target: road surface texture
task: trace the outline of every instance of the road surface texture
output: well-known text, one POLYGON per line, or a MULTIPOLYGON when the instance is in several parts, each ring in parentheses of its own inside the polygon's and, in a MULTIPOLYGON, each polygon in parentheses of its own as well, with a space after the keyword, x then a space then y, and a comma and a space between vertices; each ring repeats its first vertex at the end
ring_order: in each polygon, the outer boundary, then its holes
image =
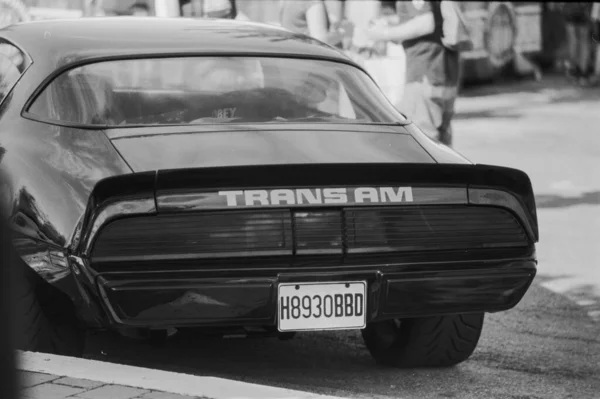
POLYGON ((530 174, 538 197, 541 238, 538 253, 540 261, 538 279, 521 303, 511 311, 487 315, 479 346, 469 361, 451 369, 424 369, 394 370, 376 366, 364 347, 359 332, 301 333, 289 342, 273 339, 239 340, 209 340, 187 335, 177 335, 165 347, 153 347, 148 344, 128 341, 109 334, 97 334, 90 339, 86 357, 107 361, 202 375, 208 375, 351 398, 497 398, 510 399, 565 398, 600 398, 600 323, 592 318, 600 308, 600 259, 597 239, 600 235, 600 162, 600 93, 571 87, 557 79, 549 78, 543 83, 528 82, 502 85, 499 89, 488 87, 468 90, 459 101, 455 129, 455 148, 472 161, 521 168, 530 174))
POLYGON ((539 273, 544 286, 566 295, 586 308, 590 316, 600 320, 600 199, 600 95, 598 88, 584 89, 572 86, 559 78, 547 78, 547 82, 530 82, 506 85, 496 89, 493 95, 479 95, 492 90, 485 88, 468 91, 458 104, 458 114, 455 126, 457 132, 455 146, 457 150, 474 162, 496 164, 522 169, 530 175, 536 195, 540 228, 540 241, 538 245, 539 273))

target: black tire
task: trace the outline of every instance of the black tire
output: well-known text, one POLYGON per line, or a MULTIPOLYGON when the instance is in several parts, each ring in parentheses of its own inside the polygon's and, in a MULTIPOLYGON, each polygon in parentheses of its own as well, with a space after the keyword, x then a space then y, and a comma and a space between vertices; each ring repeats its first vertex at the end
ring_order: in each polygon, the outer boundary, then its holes
POLYGON ((373 357, 379 364, 399 368, 422 367, 449 367, 460 363, 468 359, 476 348, 483 327, 484 313, 479 314, 453 315, 436 317, 396 320, 391 320, 368 324, 366 328, 361 331, 365 344, 373 357))
MULTIPOLYGON (((55 315, 49 316, 49 312, 43 308, 38 297, 37 288, 38 282, 31 276, 29 271, 22 269, 27 266, 18 265, 13 269, 14 275, 14 306, 13 313, 16 319, 16 339, 17 349, 25 351, 40 352, 79 357, 83 354, 85 343, 85 333, 76 325, 76 321, 72 319, 67 321, 55 315)), ((15 263, 15 259, 13 254, 13 264, 15 263)), ((21 263, 18 258, 17 263, 21 263)))

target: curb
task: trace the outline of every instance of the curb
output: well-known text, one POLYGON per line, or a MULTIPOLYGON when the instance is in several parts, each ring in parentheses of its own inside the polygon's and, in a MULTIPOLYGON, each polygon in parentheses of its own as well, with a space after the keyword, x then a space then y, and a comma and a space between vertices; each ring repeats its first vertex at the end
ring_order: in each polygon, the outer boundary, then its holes
POLYGON ((50 374, 65 377, 84 379, 111 384, 127 386, 182 395, 206 397, 212 399, 238 399, 243 398, 254 399, 341 399, 341 398, 261 385, 214 377, 204 377, 104 362, 49 354, 17 351, 18 365, 17 370, 50 374))

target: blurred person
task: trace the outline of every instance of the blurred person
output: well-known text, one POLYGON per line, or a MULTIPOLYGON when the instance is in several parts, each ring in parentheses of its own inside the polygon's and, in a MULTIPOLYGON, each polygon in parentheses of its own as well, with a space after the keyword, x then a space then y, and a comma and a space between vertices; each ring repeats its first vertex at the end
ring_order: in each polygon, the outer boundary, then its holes
POLYGON ((234 91, 250 90, 256 88, 261 87, 262 83, 256 71, 260 68, 258 61, 250 59, 246 60, 241 60, 234 57, 216 57, 213 59, 208 59, 205 61, 192 60, 189 65, 190 70, 187 86, 191 90, 200 92, 221 94, 234 91))
POLYGON ((326 5, 324 0, 281 0, 280 7, 280 22, 282 27, 291 31, 304 34, 331 45, 341 48, 344 35, 339 29, 334 30, 326 5))
POLYGON ((330 31, 339 32, 342 37, 342 42, 336 45, 338 48, 347 49, 351 46, 351 42, 353 33, 354 26, 348 19, 346 16, 346 0, 326 0, 327 11, 331 26, 330 31))
POLYGON ((322 74, 304 71, 298 71, 295 77, 296 81, 291 83, 293 87, 292 91, 302 103, 313 110, 328 113, 334 115, 338 115, 339 88, 337 82, 322 74))
POLYGON ((592 3, 588 2, 563 2, 558 6, 564 16, 566 24, 568 55, 568 59, 566 67, 566 75, 583 85, 589 83, 589 67, 591 52, 591 13, 592 3))
POLYGON ((592 32, 593 30, 592 38, 595 44, 595 59, 593 72, 592 83, 596 84, 600 83, 600 2, 594 2, 592 8, 591 15, 592 25, 592 32))
POLYGON ((115 13, 107 13, 104 7, 103 0, 86 0, 84 3, 84 11, 83 15, 87 17, 94 17, 109 16, 118 15, 115 13))
POLYGON ((400 43, 404 48, 406 60, 406 77, 402 95, 397 108, 408 115, 427 135, 448 146, 452 146, 452 136, 451 121, 454 115, 454 106, 458 92, 460 63, 459 48, 452 48, 446 42, 447 37, 457 38, 461 27, 466 29, 456 2, 446 1, 414 1, 396 2, 396 10, 398 17, 398 24, 393 26, 373 26, 363 33, 369 40, 400 43))
POLYGON ((136 16, 145 17, 150 16, 150 9, 147 4, 143 3, 134 3, 129 9, 129 15, 136 16))
POLYGON ((239 10, 236 0, 191 0, 182 6, 183 15, 204 18, 228 19, 249 20, 246 14, 239 10))

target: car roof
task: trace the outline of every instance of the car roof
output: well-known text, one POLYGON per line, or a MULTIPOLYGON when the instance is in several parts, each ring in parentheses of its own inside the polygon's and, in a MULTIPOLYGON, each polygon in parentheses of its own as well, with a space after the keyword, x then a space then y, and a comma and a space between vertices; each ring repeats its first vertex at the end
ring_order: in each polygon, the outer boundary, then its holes
POLYGON ((320 58, 351 62, 349 58, 335 48, 301 34, 297 34, 281 28, 265 24, 232 20, 142 17, 96 17, 85 18, 35 21, 12 25, 0 30, 2 36, 20 46, 35 62, 43 60, 48 68, 55 69, 76 62, 83 62, 87 60, 108 57, 187 54, 194 55, 222 54, 265 55, 320 58))

